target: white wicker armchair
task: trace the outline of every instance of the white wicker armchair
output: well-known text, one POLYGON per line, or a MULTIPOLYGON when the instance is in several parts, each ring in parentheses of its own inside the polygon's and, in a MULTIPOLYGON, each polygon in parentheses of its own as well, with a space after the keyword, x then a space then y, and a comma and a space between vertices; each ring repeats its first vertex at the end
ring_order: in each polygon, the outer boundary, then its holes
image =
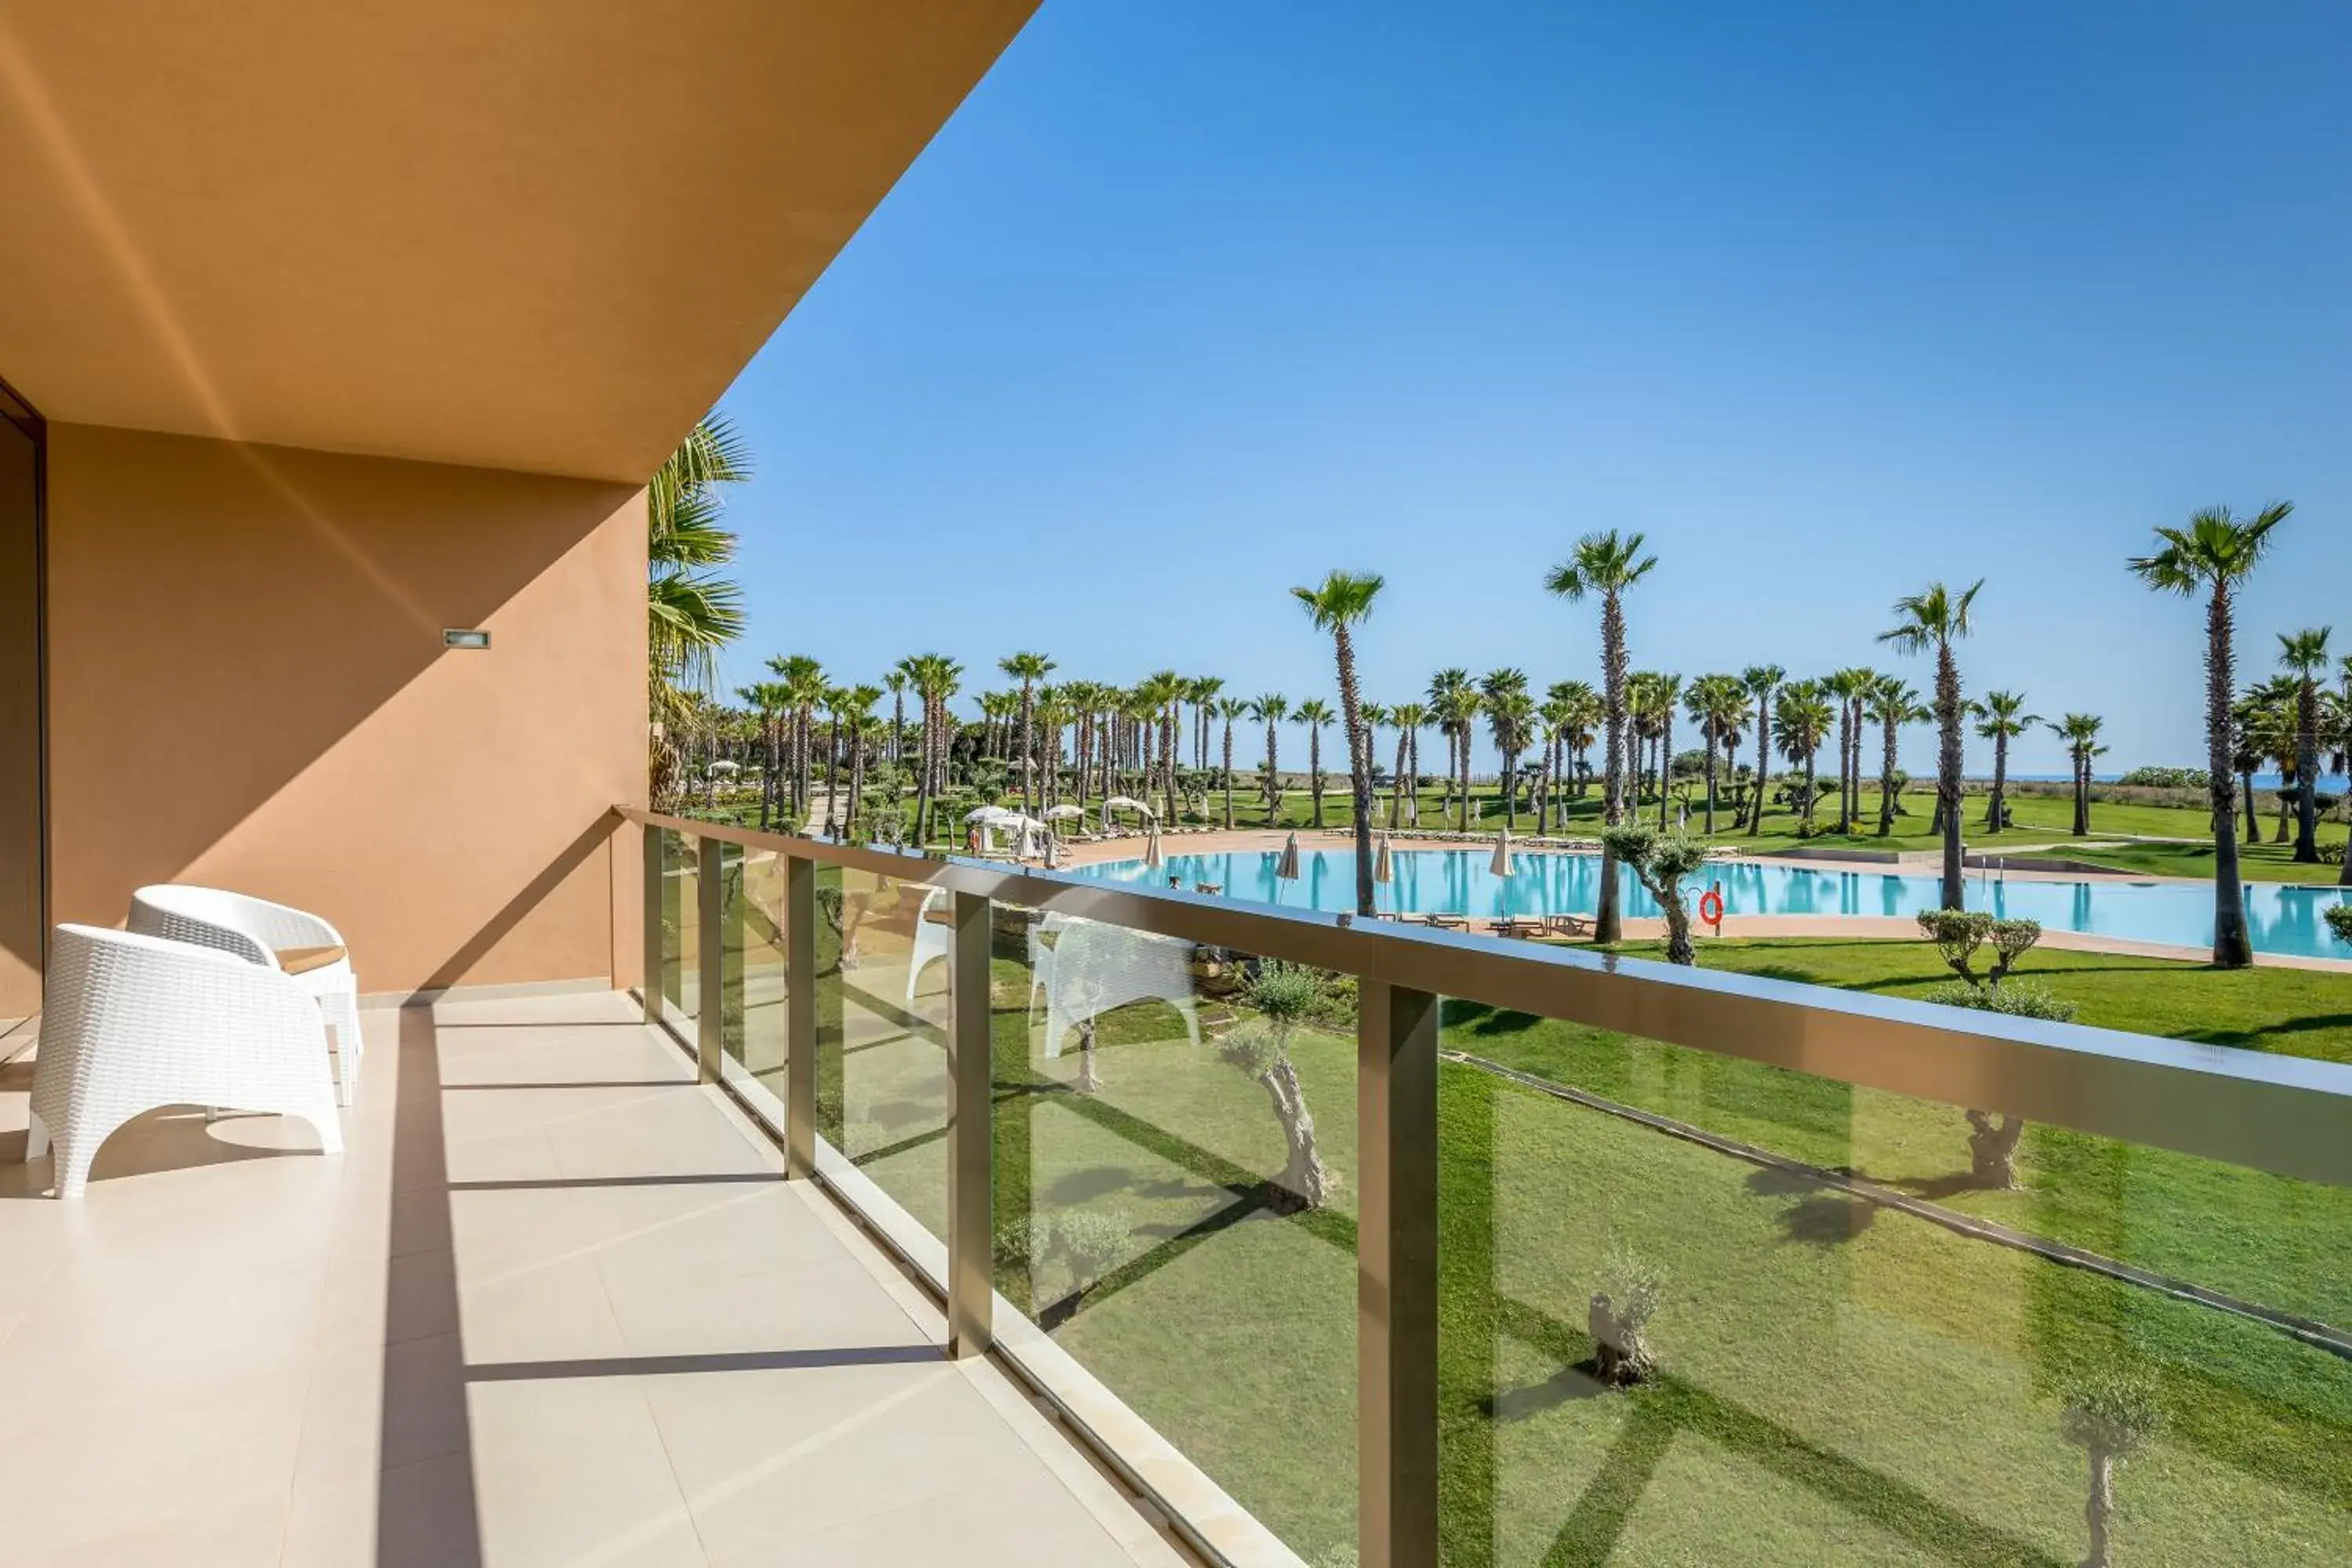
POLYGON ((134 893, 127 929, 134 932, 213 948, 287 974, 315 998, 334 1036, 339 1103, 351 1104, 357 1084, 362 1045, 357 1005, 357 982, 345 942, 334 927, 317 915, 236 892, 188 885, 163 884, 142 888, 134 893))
POLYGON ((342 1135, 326 1057, 326 1027, 317 1001, 290 976, 228 954, 153 936, 67 924, 55 927, 48 957, 26 1158, 37 1159, 55 1143, 55 1192, 60 1199, 81 1195, 97 1150, 111 1132, 144 1111, 177 1104, 228 1107, 298 1117, 311 1123, 328 1154, 342 1152, 342 1135))

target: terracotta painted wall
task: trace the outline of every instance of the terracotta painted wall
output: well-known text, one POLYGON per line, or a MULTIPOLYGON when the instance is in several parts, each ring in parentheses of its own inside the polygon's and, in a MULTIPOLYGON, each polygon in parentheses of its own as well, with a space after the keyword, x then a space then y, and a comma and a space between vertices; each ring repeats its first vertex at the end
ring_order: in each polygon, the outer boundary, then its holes
POLYGON ((321 912, 346 933, 365 991, 633 974, 635 908, 635 838, 611 837, 606 808, 644 796, 643 493, 605 483, 53 424, 49 475, 52 915, 56 920, 119 925, 136 885, 189 880, 246 890, 321 912), (444 626, 489 628, 488 652, 445 650, 444 626))

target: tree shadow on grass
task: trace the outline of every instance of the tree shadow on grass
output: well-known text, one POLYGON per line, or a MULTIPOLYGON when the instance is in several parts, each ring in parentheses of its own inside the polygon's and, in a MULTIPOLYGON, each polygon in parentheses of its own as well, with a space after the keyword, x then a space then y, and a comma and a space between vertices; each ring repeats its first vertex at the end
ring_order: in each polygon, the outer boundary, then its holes
POLYGON ((2336 1030, 2352 1030, 2352 1012, 2305 1016, 2254 1029, 2209 1028, 2179 1032, 2176 1037, 2210 1045, 2262 1048, 2270 1038, 2284 1035, 2336 1030))
POLYGON ((1491 1419, 1505 1423, 1523 1421, 1569 1403, 1595 1398, 1610 1392, 1600 1380, 1594 1362, 1591 1358, 1561 1368, 1543 1381, 1510 1389, 1497 1390, 1480 1402, 1481 1411, 1491 1419))
POLYGON ((1786 1241, 1830 1247, 1853 1240, 1874 1224, 1877 1205, 1811 1179, 1801 1173, 1767 1165, 1751 1172, 1743 1184, 1751 1194, 1765 1198, 1796 1198, 1779 1215, 1786 1241))
POLYGON ((1520 1033, 1535 1026, 1541 1020, 1532 1015, 1496 1008, 1485 1004, 1449 998, 1442 1004, 1441 1026, 1446 1029, 1463 1029, 1473 1035, 1485 1037, 1520 1033))

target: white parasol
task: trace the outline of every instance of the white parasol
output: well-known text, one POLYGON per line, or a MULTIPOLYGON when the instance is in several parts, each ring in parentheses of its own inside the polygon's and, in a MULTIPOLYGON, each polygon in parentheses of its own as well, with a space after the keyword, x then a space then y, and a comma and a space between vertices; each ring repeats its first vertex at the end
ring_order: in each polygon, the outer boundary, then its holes
POLYGON ((1512 858, 1508 827, 1501 830, 1490 866, 1490 871, 1496 877, 1507 878, 1515 875, 1515 867, 1512 858))
POLYGON ((1276 877, 1283 879, 1297 879, 1300 875, 1299 851, 1297 834, 1294 830, 1287 838, 1276 869, 1276 877))
POLYGON ((1385 831, 1380 838, 1373 872, 1374 881, 1381 883, 1387 883, 1394 880, 1390 837, 1385 831))
POLYGON ((1158 868, 1163 862, 1159 827, 1156 819, 1150 822, 1143 862, 1148 868, 1158 868))

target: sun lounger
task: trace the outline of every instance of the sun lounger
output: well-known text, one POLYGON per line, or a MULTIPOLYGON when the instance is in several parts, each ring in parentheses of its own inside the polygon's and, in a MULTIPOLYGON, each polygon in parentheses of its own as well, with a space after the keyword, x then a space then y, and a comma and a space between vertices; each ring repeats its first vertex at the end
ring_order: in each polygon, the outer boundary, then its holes
POLYGON ((1522 917, 1506 916, 1496 920, 1493 930, 1501 936, 1526 938, 1542 934, 1546 928, 1543 920, 1538 917, 1522 917))
POLYGON ((1459 915, 1431 913, 1423 917, 1425 923, 1435 929, 1466 931, 1469 925, 1466 917, 1459 915))
POLYGON ((1543 923, 1545 931, 1549 934, 1575 937, 1588 935, 1591 930, 1590 924, 1581 917, 1570 914, 1555 914, 1545 917, 1543 923))

